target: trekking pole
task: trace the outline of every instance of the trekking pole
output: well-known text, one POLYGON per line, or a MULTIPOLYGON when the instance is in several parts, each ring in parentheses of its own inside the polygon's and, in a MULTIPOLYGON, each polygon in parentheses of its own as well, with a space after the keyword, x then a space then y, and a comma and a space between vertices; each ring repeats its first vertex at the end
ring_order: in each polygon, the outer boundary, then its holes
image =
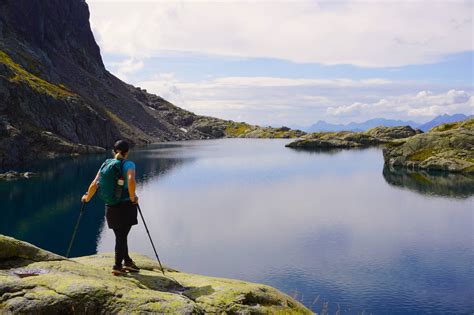
POLYGON ((142 220, 149 238, 154 251, 156 257, 160 266, 161 270, 163 274, 164 275, 165 275, 164 270, 160 261, 158 254, 156 250, 152 239, 148 229, 142 213, 140 206, 137 204, 138 209, 142 220))
POLYGON ((77 222, 72 235, 66 255, 67 258, 69 258, 70 252, 76 235, 80 222, 81 219, 83 214, 85 205, 87 203, 83 202, 82 201, 82 206, 80 212, 77 222))

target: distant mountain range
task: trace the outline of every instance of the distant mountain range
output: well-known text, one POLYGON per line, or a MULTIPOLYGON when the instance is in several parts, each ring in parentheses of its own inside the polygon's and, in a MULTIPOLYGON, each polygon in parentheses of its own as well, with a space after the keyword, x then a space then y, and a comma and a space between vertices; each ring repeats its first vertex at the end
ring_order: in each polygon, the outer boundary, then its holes
POLYGON ((371 119, 360 123, 354 122, 347 124, 333 124, 320 120, 314 124, 308 127, 296 126, 292 126, 293 129, 299 129, 308 132, 333 131, 362 131, 379 126, 388 126, 386 127, 406 125, 426 131, 440 124, 463 120, 473 115, 468 116, 463 114, 457 114, 451 115, 445 114, 436 117, 433 119, 425 123, 417 123, 413 121, 396 120, 380 118, 371 119))
POLYGON ((430 121, 420 125, 417 127, 425 132, 432 128, 441 124, 453 122, 463 120, 469 117, 470 117, 474 116, 472 115, 467 116, 463 114, 459 114, 449 115, 445 114, 436 117, 430 121))

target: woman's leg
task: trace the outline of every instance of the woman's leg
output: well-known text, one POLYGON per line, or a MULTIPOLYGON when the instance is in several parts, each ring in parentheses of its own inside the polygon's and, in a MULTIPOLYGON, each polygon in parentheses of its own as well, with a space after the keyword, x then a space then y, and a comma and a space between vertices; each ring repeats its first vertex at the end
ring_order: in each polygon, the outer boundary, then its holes
POLYGON ((115 249, 115 266, 117 267, 121 267, 122 265, 122 261, 127 258, 128 258, 128 252, 127 237, 131 227, 130 226, 126 227, 113 229, 116 238, 115 249))
POLYGON ((123 256, 124 262, 128 262, 132 260, 131 259, 129 256, 128 247, 128 235, 131 229, 131 226, 127 226, 129 227, 124 228, 124 233, 126 233, 124 249, 123 256))

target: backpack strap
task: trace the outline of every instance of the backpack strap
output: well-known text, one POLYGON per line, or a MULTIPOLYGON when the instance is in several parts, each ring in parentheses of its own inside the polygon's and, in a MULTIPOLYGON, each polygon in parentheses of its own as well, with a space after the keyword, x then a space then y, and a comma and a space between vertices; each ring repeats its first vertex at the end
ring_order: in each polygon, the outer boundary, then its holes
POLYGON ((106 159, 102 164, 99 170, 99 172, 104 168, 109 160, 110 159, 106 159))
POLYGON ((121 176, 123 176, 123 170, 124 164, 128 161, 124 160, 121 160, 120 168, 121 172, 121 176))

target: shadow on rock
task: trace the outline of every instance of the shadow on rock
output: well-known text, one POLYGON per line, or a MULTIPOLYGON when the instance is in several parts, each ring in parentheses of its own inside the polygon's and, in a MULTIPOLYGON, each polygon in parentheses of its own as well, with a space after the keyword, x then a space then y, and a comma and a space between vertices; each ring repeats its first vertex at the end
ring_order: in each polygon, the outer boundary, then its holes
POLYGON ((388 166, 385 166, 383 170, 383 175, 386 181, 391 185, 408 189, 423 194, 445 197, 456 198, 467 198, 474 195, 474 175, 472 174, 451 173, 438 171, 436 172, 423 171, 419 170, 395 169, 388 166))
POLYGON ((131 273, 126 276, 131 277, 137 280, 148 289, 166 292, 182 292, 187 289, 184 287, 175 280, 169 277, 159 275, 158 277, 156 274, 150 275, 145 274, 141 273, 131 273))
POLYGON ((206 285, 208 286, 196 287, 191 287, 187 288, 187 290, 183 292, 183 295, 193 300, 194 301, 200 297, 208 295, 210 295, 215 292, 211 285, 206 285))

